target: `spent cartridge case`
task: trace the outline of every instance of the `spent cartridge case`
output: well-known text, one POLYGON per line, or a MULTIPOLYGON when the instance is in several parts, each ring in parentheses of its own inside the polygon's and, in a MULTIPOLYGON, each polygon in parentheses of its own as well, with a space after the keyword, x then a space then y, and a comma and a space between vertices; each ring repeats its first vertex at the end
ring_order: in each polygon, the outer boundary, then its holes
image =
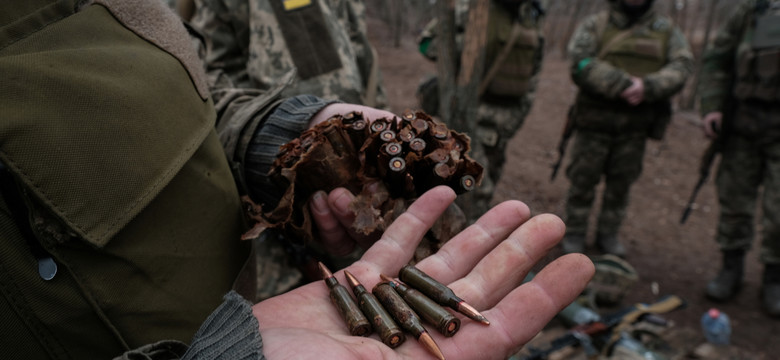
POLYGON ((332 302, 337 308, 348 327, 350 334, 354 336, 368 336, 371 332, 371 325, 345 287, 339 283, 337 279, 320 263, 320 267, 324 280, 328 287, 330 292, 330 298, 332 302))
POLYGON ((382 306, 374 295, 367 291, 363 285, 359 283, 355 277, 350 273, 345 271, 348 280, 357 299, 358 304, 363 312, 369 320, 374 330, 379 336, 383 343, 392 348, 400 346, 405 340, 405 336, 403 331, 396 323, 388 312, 382 306))
POLYGON ((389 283, 415 312, 421 316, 423 320, 432 325, 442 334, 447 337, 453 336, 460 329, 460 320, 446 309, 422 293, 403 284, 395 281, 389 281, 389 283))

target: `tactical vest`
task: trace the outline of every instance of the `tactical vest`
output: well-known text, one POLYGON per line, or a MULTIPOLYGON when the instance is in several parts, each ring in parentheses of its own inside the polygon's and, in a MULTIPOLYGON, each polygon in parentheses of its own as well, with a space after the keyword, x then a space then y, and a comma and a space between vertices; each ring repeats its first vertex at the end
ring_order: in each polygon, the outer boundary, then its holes
POLYGON ((640 31, 633 31, 631 35, 621 39, 616 37, 625 31, 631 31, 611 26, 607 26, 600 41, 602 48, 602 59, 634 76, 641 77, 660 70, 667 62, 667 48, 672 29, 670 25, 663 26, 655 24, 663 20, 657 20, 645 27, 640 31))
MULTIPOLYGON (((609 21, 609 12, 605 11, 596 15, 596 29, 598 58, 634 76, 641 77, 661 70, 668 62, 667 48, 674 28, 666 18, 655 16, 628 29, 619 29, 609 21)), ((636 106, 631 106, 622 100, 608 99, 581 91, 577 95, 575 109, 576 124, 577 128, 613 133, 644 133, 652 139, 661 139, 671 119, 671 104, 667 99, 652 103, 645 102, 636 106)))
POLYGON ((521 8, 522 19, 515 20, 514 16, 504 8, 495 4, 491 4, 488 28, 488 39, 485 66, 487 72, 509 41, 513 26, 515 21, 521 21, 520 33, 507 56, 498 66, 496 74, 486 86, 486 96, 505 97, 522 97, 528 90, 529 82, 533 74, 534 65, 536 55, 541 45, 541 36, 537 17, 542 15, 529 13, 532 11, 530 2, 526 2, 521 8))
POLYGON ((772 104, 780 101, 780 14, 763 14, 761 15, 753 16, 744 34, 741 42, 737 49, 736 60, 736 81, 733 94, 738 100, 757 100, 772 104))
POLYGON ((0 201, 0 345, 5 359, 107 359, 135 347, 168 338, 188 342, 205 318, 219 305, 247 258, 249 248, 237 241, 244 228, 237 192, 224 153, 213 128, 216 114, 208 97, 199 65, 180 51, 191 47, 183 25, 156 0, 98 1, 109 5, 84 5, 84 0, 28 0, 0 4, 0 159, 13 180, 3 185, 0 201), (52 279, 44 281, 38 270, 38 260, 50 256, 59 267, 52 279), (176 30, 158 37, 138 28, 151 24, 153 28, 171 26, 176 30))

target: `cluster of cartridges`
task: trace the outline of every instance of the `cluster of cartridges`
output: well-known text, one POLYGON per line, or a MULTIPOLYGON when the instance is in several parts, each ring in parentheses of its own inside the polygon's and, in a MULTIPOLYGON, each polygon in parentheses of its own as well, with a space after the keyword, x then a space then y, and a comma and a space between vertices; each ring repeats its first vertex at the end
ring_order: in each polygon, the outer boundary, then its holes
POLYGON ((282 228, 289 238, 307 241, 313 239, 308 202, 313 193, 320 190, 328 192, 338 187, 345 187, 358 197, 351 207, 356 215, 355 230, 366 234, 383 229, 392 222, 394 216, 404 211, 408 203, 426 191, 438 185, 450 185, 458 194, 474 189, 482 179, 483 167, 467 155, 470 140, 468 136, 449 129, 445 124, 420 111, 406 110, 401 117, 367 119, 360 111, 335 116, 307 130, 299 137, 282 146, 269 172, 269 177, 274 184, 285 191, 279 204, 272 209, 262 208, 262 221, 264 228, 282 228))
POLYGON ((446 306, 457 311, 478 322, 489 325, 489 321, 475 309, 460 298, 449 288, 434 279, 412 265, 406 265, 399 272, 400 282, 381 274, 382 281, 369 292, 352 274, 345 270, 345 275, 357 299, 357 303, 326 267, 319 263, 322 276, 329 289, 331 300, 345 320, 351 334, 355 336, 369 336, 374 330, 387 346, 394 348, 401 345, 405 340, 404 331, 410 333, 427 349, 438 358, 443 360, 444 356, 423 325, 423 321, 429 324, 446 337, 452 337, 460 328, 460 319, 443 307, 446 306))

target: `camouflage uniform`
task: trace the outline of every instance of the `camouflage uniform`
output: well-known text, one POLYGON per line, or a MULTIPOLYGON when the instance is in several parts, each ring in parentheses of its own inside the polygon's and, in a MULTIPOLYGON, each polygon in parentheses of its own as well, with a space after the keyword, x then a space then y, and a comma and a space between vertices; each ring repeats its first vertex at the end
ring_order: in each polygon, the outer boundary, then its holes
MULTIPOLYGON (((282 97, 304 94, 314 95, 327 100, 361 104, 381 108, 387 105, 377 66, 376 53, 368 41, 365 20, 365 6, 361 0, 310 0, 294 6, 291 1, 197 0, 195 14, 190 24, 205 37, 205 55, 208 77, 216 107, 221 119, 245 116, 255 110, 246 102, 280 84, 290 83, 281 93, 282 97)), ((291 242, 267 231, 255 244, 258 258, 258 299, 263 299, 286 291, 305 281, 304 275, 299 269, 305 259, 310 259, 312 248, 294 247, 291 242)), ((246 176, 250 184, 249 193, 255 201, 266 209, 274 209, 281 193, 265 178, 281 142, 275 134, 265 134, 268 141, 253 154, 261 161, 254 163, 246 162, 246 176)), ((358 259, 360 252, 334 260, 318 250, 315 255, 335 270, 358 259)))
MULTIPOLYGON (((718 293, 716 284, 708 284, 708 295, 717 299, 719 294, 732 295, 741 279, 744 253, 750 248, 754 237, 754 216, 759 189, 763 184, 762 213, 763 241, 759 259, 767 265, 764 279, 765 287, 769 283, 780 284, 780 164, 780 76, 780 39, 777 35, 777 25, 769 26, 767 32, 774 32, 774 40, 768 42, 761 36, 760 23, 765 20, 776 24, 780 15, 780 1, 749 0, 742 2, 705 52, 700 87, 702 115, 718 111, 724 115, 721 151, 722 157, 716 179, 720 209, 720 218, 717 231, 717 241, 724 254, 724 270, 736 270, 734 281, 720 290, 734 290, 718 293)), ((780 316, 780 285, 777 286, 774 304, 768 304, 772 313, 780 316)))
POLYGON ((692 69, 692 53, 683 35, 668 18, 656 14, 651 5, 646 12, 633 21, 624 11, 619 1, 612 1, 610 10, 587 18, 579 26, 569 44, 569 52, 573 62, 572 78, 579 87, 573 114, 574 126, 577 132, 567 175, 571 183, 566 203, 567 238, 564 242, 565 251, 568 239, 573 244, 572 251, 582 251, 588 219, 595 196, 595 188, 604 175, 606 184, 597 227, 597 244, 607 252, 622 253, 622 247, 617 241, 616 236, 625 214, 630 188, 641 173, 646 137, 660 138, 670 117, 671 111, 669 98, 680 90, 692 69), (632 107, 619 95, 631 85, 631 76, 640 77, 644 82, 644 101, 632 107))
POLYGON ((205 36, 207 45, 206 54, 207 72, 215 92, 228 88, 267 89, 285 80, 285 76, 295 68, 297 72, 294 84, 283 91, 282 95, 311 94, 322 98, 382 108, 386 105, 385 93, 378 75, 376 53, 368 41, 365 19, 365 6, 362 0, 317 0, 305 1, 303 6, 285 9, 291 1, 196 0, 196 13, 190 24, 205 36))
MULTIPOLYGON (((505 161, 505 150, 508 142, 520 128, 532 105, 542 61, 544 39, 542 31, 543 10, 537 1, 516 1, 511 10, 499 3, 514 3, 510 1, 492 1, 490 10, 486 51, 485 72, 489 72, 494 63, 506 44, 515 23, 519 23, 520 29, 519 35, 507 57, 498 67, 496 74, 487 85, 485 93, 481 96, 477 116, 477 121, 471 155, 476 160, 485 166, 487 173, 478 189, 467 197, 460 197, 459 202, 471 221, 475 220, 490 208, 490 202, 496 185, 500 179, 505 161)), ((437 22, 433 20, 421 34, 420 50, 426 57, 436 60, 435 26, 437 22)), ((462 30, 465 24, 469 1, 459 0, 456 4, 456 26, 462 30)), ((461 49, 462 40, 459 35, 456 41, 461 49)))

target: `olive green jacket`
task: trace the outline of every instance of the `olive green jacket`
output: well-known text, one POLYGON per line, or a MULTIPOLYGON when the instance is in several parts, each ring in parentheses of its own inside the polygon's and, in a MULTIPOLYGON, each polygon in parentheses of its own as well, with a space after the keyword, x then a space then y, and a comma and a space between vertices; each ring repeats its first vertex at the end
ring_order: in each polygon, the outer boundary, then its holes
MULTIPOLYGON (((129 350, 166 339, 187 342, 230 289, 249 256, 249 244, 237 241, 245 228, 238 195, 228 161, 245 152, 248 142, 240 136, 250 126, 258 127, 263 117, 255 115, 242 122, 216 124, 203 70, 180 21, 157 0, 128 0, 122 1, 30 0, 0 3, 0 158, 5 176, 0 195, 0 344, 5 358, 46 359, 111 358, 129 350), (39 265, 53 259, 57 273, 39 271, 39 265)), ((266 114, 276 91, 253 100, 257 114, 266 114)))

